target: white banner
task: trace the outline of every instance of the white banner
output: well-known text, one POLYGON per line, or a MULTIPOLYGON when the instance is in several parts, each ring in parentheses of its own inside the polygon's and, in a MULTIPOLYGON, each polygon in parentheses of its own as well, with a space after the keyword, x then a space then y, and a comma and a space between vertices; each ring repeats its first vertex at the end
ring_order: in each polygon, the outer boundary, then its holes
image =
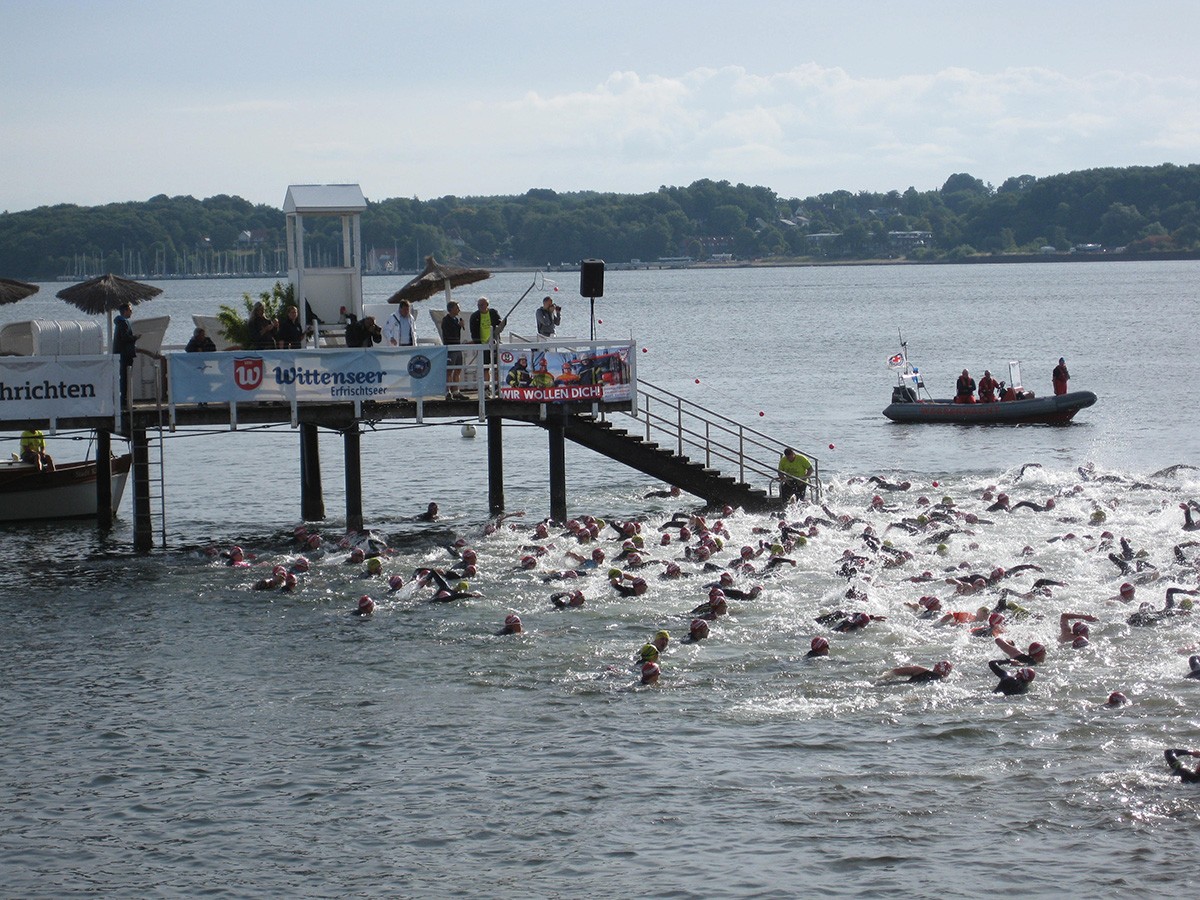
POLYGON ((308 351, 228 351, 212 353, 169 353, 169 395, 172 403, 328 402, 379 401, 441 397, 446 391, 446 348, 440 345, 386 350, 355 349, 308 351))
POLYGON ((60 356, 0 357, 0 419, 57 419, 73 417, 114 416, 117 407, 118 359, 111 355, 85 355, 81 356, 60 356))

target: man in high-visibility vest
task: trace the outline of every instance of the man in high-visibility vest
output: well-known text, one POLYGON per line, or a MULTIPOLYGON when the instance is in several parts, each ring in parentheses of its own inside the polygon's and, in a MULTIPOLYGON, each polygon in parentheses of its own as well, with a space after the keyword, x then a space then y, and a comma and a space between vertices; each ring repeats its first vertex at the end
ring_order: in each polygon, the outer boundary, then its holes
POLYGON ((812 470, 812 463, 807 457, 788 446, 779 461, 778 470, 780 481, 780 497, 786 505, 794 496, 804 501, 808 482, 808 478, 812 470))

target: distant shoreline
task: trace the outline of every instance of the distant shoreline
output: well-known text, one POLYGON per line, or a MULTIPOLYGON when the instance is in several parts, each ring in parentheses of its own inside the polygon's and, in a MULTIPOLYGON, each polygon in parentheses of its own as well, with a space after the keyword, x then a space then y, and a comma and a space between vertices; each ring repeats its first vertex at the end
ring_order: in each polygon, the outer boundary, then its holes
MULTIPOLYGON (((608 271, 665 270, 709 270, 814 267, 1027 264, 1179 261, 1200 260, 1200 250, 1187 251, 1171 251, 1152 254, 1096 253, 1014 254, 979 255, 953 259, 916 260, 904 258, 821 260, 798 258, 742 261, 723 261, 610 263, 605 265, 608 271)), ((161 275, 137 274, 124 276, 144 281, 180 281, 258 279, 286 280, 287 272, 278 273, 243 273, 196 275, 161 275)), ((488 270, 493 273, 579 272, 579 265, 563 265, 551 266, 499 266, 488 270)), ((413 277, 417 270, 396 272, 364 272, 362 277, 413 277)), ((53 281, 72 282, 83 280, 67 276, 59 276, 53 281)))

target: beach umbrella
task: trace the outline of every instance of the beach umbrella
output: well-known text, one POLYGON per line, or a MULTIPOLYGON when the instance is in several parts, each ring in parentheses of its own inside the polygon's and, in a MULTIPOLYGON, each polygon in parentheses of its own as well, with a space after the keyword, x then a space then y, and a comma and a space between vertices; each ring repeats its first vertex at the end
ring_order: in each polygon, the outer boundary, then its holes
POLYGON ((0 305, 13 303, 32 295, 39 290, 39 286, 15 280, 0 277, 0 305))
POLYGON ((397 304, 405 300, 412 302, 427 299, 443 290, 449 301, 451 289, 488 279, 491 273, 485 269, 439 264, 432 255, 426 257, 425 269, 388 298, 388 303, 397 304))
POLYGON ((162 294, 162 289, 146 284, 111 274, 107 274, 72 286, 59 291, 56 296, 89 314, 107 313, 108 333, 111 337, 113 313, 125 304, 136 305, 162 294))

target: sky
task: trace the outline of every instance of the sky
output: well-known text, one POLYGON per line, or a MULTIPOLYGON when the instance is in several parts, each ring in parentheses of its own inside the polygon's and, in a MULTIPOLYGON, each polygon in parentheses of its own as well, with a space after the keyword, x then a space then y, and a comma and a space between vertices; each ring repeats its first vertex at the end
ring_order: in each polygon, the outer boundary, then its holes
POLYGON ((231 194, 280 208, 289 183, 359 183, 368 199, 518 194, 534 188, 642 193, 707 178, 768 187, 785 199, 835 191, 933 190, 963 171, 995 186, 1016 175, 1044 176, 1090 168, 1200 163, 1200 3, 1195 0, 954 0, 785 0, 553 2, 549 0, 412 2, 276 0, 1 0, 0 211, 14 211, 61 203, 88 205, 170 196, 231 194))

